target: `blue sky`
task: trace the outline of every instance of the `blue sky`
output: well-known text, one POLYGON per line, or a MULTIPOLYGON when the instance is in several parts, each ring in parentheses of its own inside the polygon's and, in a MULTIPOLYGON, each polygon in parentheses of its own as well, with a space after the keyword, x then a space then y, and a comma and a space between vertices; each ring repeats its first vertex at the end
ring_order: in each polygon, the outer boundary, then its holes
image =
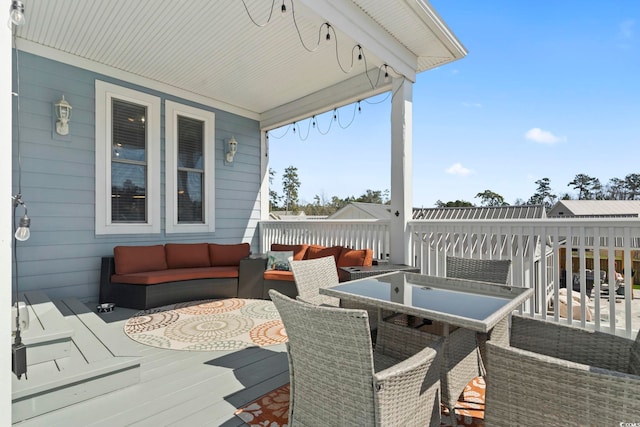
MULTIPOLYGON (((604 186, 611 178, 624 178, 627 174, 640 172, 640 0, 616 0, 608 3, 575 0, 524 2, 516 1, 434 0, 430 2, 469 52, 466 58, 420 74, 413 88, 413 206, 433 207, 437 201, 466 200, 479 205, 478 192, 490 190, 502 195, 509 204, 519 198, 526 200, 536 191, 536 180, 549 177, 553 193, 578 195, 568 184, 578 174, 583 173, 599 179, 604 186)), ((387 94, 363 101, 351 125, 344 129, 353 116, 355 105, 339 108, 340 123, 334 122, 327 132, 333 114, 318 116, 316 128, 311 128, 307 138, 308 121, 299 122, 295 135, 289 127, 270 132, 270 167, 276 171, 273 187, 280 195, 282 174, 289 165, 298 168, 301 202, 312 202, 315 194, 322 198, 358 196, 370 189, 383 191, 390 189, 390 100, 387 94)))

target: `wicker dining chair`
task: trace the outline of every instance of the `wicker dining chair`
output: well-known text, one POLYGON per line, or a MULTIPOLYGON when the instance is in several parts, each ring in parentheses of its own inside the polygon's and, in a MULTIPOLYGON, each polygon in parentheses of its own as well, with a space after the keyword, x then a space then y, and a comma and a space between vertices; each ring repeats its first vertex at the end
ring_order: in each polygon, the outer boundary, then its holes
POLYGON ((486 425, 499 426, 532 425, 559 426, 614 426, 638 423, 640 419, 640 332, 635 340, 609 334, 513 314, 509 344, 490 340, 487 344, 487 364, 490 374, 487 379, 485 419, 486 425))
MULTIPOLYGON (((455 406, 461 393, 469 382, 479 375, 486 375, 483 360, 486 356, 486 343, 490 335, 485 333, 479 333, 465 329, 457 329, 450 332, 447 338, 443 355, 442 386, 442 401, 449 411, 452 425, 456 426, 455 406)), ((446 277, 502 284, 507 284, 511 265, 511 260, 483 260, 446 256, 446 277)), ((500 336, 503 342, 506 338, 508 329, 508 318, 504 318, 491 332, 491 336, 500 336)))
POLYGON ((341 301, 337 298, 319 294, 319 288, 325 288, 334 286, 339 284, 339 279, 336 266, 335 258, 331 256, 307 260, 297 260, 289 261, 295 282, 298 294, 298 298, 308 303, 329 305, 338 307, 341 301))
POLYGON ((391 324, 382 325, 379 329, 381 343, 373 351, 366 310, 347 309, 311 304, 290 298, 270 289, 269 294, 279 313, 288 336, 287 345, 290 380, 289 426, 354 426, 359 425, 394 426, 440 426, 440 358, 442 339, 432 341, 426 346, 418 331, 391 324))
POLYGON ((342 301, 337 298, 320 294, 318 289, 330 287, 340 284, 334 256, 330 256, 315 259, 307 260, 290 261, 290 264, 294 277, 298 294, 298 299, 308 303, 355 309, 363 309, 367 310, 369 315, 370 329, 373 333, 377 327, 378 310, 374 307, 362 305, 364 304, 348 301, 342 301))

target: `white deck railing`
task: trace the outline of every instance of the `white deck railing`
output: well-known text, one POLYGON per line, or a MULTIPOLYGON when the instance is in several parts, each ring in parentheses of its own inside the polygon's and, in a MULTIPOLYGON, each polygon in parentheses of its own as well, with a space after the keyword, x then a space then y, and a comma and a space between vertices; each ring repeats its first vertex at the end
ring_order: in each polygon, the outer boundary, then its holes
MULTIPOLYGON (((631 337, 639 327, 640 300, 626 297, 632 294, 633 272, 640 268, 640 220, 630 218, 556 218, 532 220, 451 220, 410 221, 408 225, 411 232, 411 257, 414 265, 420 267, 422 274, 444 276, 446 255, 483 259, 508 259, 512 261, 510 285, 535 288, 534 294, 524 307, 524 312, 553 321, 579 325, 588 328, 631 337), (608 283, 610 274, 617 267, 624 277, 624 297, 613 298, 601 297, 601 291, 608 283), (560 283, 566 283, 571 290, 575 272, 580 291, 574 293, 575 299, 561 297, 560 283), (590 299, 587 293, 587 277, 599 278, 602 270, 607 277, 601 286, 600 280, 594 280, 590 299), (574 313, 561 318, 561 300, 566 300, 566 313, 574 313)), ((389 251, 389 220, 347 220, 297 221, 269 221, 260 223, 261 250, 266 252, 272 243, 338 245, 360 248, 373 248, 375 258, 386 258, 389 251)))

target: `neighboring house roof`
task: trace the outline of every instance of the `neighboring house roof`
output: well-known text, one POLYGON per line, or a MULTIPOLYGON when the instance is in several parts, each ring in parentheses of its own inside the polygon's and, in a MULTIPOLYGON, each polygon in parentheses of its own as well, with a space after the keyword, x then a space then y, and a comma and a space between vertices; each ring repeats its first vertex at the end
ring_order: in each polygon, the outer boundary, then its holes
MULTIPOLYGON (((518 205, 516 206, 478 207, 455 207, 433 208, 413 208, 412 219, 417 220, 430 219, 428 220, 439 219, 468 220, 489 219, 524 219, 545 218, 546 216, 544 205, 518 205)), ((329 219, 363 219, 367 218, 376 219, 389 219, 391 214, 389 205, 376 204, 372 203, 352 202, 329 217, 329 219)))
POLYGON ((558 202, 548 213, 548 217, 573 217, 577 216, 588 217, 599 217, 603 216, 608 217, 614 216, 617 217, 640 217, 640 200, 563 200, 558 202))
POLYGON ((526 219, 545 218, 546 216, 544 205, 516 205, 514 206, 476 207, 454 207, 432 208, 413 208, 413 220, 433 220, 437 219, 452 220, 473 220, 496 219, 526 219))
POLYGON ((376 203, 355 202, 351 202, 328 217, 328 219, 390 219, 390 206, 376 203))
POLYGON ((326 219, 326 216, 316 215, 306 215, 305 211, 300 211, 296 213, 288 211, 271 211, 269 214, 270 220, 313 220, 326 219))

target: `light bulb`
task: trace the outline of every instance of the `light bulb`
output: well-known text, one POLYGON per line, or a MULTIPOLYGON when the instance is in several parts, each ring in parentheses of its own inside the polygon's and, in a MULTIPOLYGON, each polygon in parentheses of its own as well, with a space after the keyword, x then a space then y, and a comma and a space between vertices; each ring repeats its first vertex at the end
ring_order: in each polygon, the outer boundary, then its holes
POLYGON ((285 4, 283 0, 283 2, 281 7, 281 11, 282 15, 286 15, 287 9, 285 4))
POLYGON ((21 26, 25 24, 24 10, 24 6, 22 2, 17 0, 14 0, 10 8, 10 23, 16 26, 21 26))
POLYGON ((26 214, 20 219, 19 226, 16 230, 15 234, 15 238, 20 241, 25 241, 29 239, 30 235, 30 220, 26 214))

